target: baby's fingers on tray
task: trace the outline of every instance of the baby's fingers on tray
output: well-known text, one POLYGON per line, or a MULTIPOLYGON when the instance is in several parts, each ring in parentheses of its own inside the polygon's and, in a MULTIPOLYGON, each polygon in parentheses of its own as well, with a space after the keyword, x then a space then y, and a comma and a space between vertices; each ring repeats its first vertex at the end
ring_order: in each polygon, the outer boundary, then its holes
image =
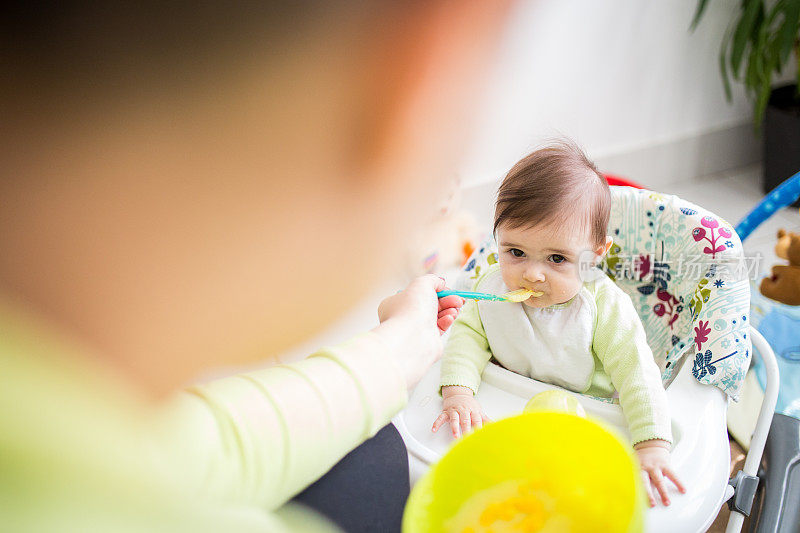
POLYGON ((669 467, 664 467, 663 472, 666 477, 671 480, 681 493, 685 493, 686 489, 682 482, 679 479, 675 473, 669 467))
POLYGON ((481 413, 472 411, 474 412, 471 412, 471 420, 473 429, 481 429, 483 424, 482 421, 482 417, 481 413))
POLYGON ((664 479, 659 468, 652 471, 650 476, 651 478, 652 485, 654 485, 664 505, 669 506, 670 502, 666 487, 664 481, 664 479))
POLYGON ((461 434, 459 422, 459 413, 455 410, 452 409, 448 411, 452 433, 454 438, 459 438, 461 434))
POLYGON ((434 422, 432 427, 432 431, 435 432, 448 420, 448 416, 447 412, 442 412, 436 419, 434 422))
POLYGON ((641 472, 643 480, 643 485, 645 489, 648 501, 648 505, 651 507, 655 506, 656 502, 651 484, 650 477, 647 471, 643 470, 641 472))
POLYGON ((458 410, 460 422, 462 435, 465 435, 471 431, 472 425, 470 411, 466 409, 462 409, 458 410))

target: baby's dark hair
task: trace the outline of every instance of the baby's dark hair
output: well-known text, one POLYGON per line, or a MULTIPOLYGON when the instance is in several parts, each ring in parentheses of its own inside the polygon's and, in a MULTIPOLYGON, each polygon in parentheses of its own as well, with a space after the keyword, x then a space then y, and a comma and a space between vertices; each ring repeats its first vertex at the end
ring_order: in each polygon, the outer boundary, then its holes
POLYGON ((575 215, 581 216, 583 228, 590 228, 592 241, 598 246, 605 242, 611 204, 610 190, 607 182, 596 166, 574 142, 566 139, 560 139, 551 142, 523 158, 512 167, 500 186, 495 207, 494 230, 495 234, 500 225, 506 225, 512 228, 537 226, 541 223, 562 224, 575 215))

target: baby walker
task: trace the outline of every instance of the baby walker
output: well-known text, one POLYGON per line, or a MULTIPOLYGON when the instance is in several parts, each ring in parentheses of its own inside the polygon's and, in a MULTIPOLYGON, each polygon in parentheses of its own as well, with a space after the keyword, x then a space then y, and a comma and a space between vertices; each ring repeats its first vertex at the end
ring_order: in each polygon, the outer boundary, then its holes
MULTIPOLYGON (((671 409, 673 437, 672 466, 687 488, 685 495, 670 487, 671 506, 648 508, 643 515, 644 532, 705 532, 727 500, 732 510, 727 531, 740 531, 745 514, 749 514, 758 482, 757 475, 777 398, 778 370, 770 344, 748 323, 750 295, 749 272, 738 235, 726 221, 700 207, 674 196, 623 186, 611 186, 613 202, 608 230, 615 242, 600 267, 630 296, 645 327, 649 344, 660 367, 671 409), (764 399, 744 467, 729 481, 730 454, 726 425, 728 398, 737 399, 754 349, 763 360, 767 377, 764 399)), ((438 393, 440 365, 436 363, 410 394, 407 408, 394 419, 410 453, 412 484, 454 445, 449 431, 431 432, 431 424, 441 411, 441 399, 438 393)), ((522 413, 524 406, 536 394, 557 388, 488 363, 477 396, 487 415, 496 421, 522 413)), ((590 419, 596 419, 629 439, 627 427, 618 403, 565 391, 576 398, 590 419)), ((497 261, 496 248, 488 241, 478 248, 452 284, 455 289, 468 290, 481 271, 497 261)))

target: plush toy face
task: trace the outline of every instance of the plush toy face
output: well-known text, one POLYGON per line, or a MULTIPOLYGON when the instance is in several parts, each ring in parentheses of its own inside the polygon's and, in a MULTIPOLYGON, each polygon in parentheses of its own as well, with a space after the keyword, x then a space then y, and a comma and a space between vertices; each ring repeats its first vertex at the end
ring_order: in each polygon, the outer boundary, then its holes
POLYGON ((778 241, 775 248, 775 252, 778 257, 788 260, 791 266, 800 266, 800 235, 792 232, 788 232, 780 228, 777 235, 778 241))
POLYGON ((789 261, 789 265, 777 265, 772 268, 772 275, 761 282, 760 291, 766 297, 788 305, 800 305, 800 234, 788 232, 782 229, 778 233, 778 242, 775 249, 776 255, 789 261))

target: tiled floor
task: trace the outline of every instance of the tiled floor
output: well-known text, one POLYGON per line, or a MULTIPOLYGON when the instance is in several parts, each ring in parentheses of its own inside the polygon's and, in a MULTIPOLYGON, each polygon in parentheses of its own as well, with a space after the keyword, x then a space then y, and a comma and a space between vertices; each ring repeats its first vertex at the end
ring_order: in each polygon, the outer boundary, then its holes
MULTIPOLYGON (((761 190, 761 167, 757 165, 694 179, 659 186, 643 183, 644 185, 665 193, 673 194, 703 207, 717 214, 735 226, 764 196, 761 190)), ((779 228, 800 232, 800 214, 796 208, 785 208, 777 212, 754 231, 744 242, 745 254, 761 254, 760 271, 764 273, 769 271, 772 265, 785 262, 775 256, 776 233, 779 228)))

